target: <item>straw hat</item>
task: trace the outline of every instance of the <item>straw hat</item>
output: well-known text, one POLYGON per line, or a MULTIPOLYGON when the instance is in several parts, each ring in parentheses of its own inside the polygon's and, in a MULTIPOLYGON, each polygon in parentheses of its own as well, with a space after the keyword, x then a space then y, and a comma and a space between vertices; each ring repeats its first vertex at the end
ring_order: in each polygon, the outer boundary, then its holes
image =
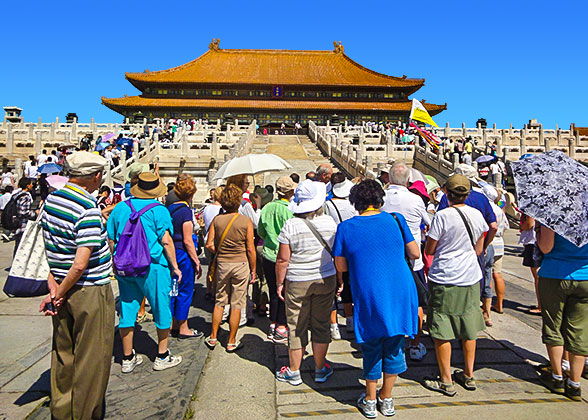
POLYGON ((148 172, 143 172, 138 177, 138 182, 135 186, 131 187, 131 193, 135 198, 144 199, 154 199, 162 197, 167 194, 167 188, 155 174, 148 172))

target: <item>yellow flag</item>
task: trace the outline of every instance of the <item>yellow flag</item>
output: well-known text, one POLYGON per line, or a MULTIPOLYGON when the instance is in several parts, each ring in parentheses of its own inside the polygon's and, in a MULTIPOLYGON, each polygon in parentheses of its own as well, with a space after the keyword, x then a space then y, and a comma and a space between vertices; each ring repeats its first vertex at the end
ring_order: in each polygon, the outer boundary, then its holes
POLYGON ((412 99, 412 105, 410 115, 410 119, 416 120, 433 126, 438 127, 438 126, 433 120, 421 102, 415 99, 412 99))

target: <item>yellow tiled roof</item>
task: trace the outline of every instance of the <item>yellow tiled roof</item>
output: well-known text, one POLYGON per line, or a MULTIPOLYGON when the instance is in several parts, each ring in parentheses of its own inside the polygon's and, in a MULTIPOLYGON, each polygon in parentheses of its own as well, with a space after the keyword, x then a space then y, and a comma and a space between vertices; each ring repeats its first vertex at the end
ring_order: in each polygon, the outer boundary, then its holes
POLYGON ((126 78, 134 84, 157 83, 184 83, 286 85, 383 87, 406 88, 415 91, 424 85, 424 79, 416 79, 390 76, 367 69, 349 58, 343 51, 342 46, 336 47, 334 51, 221 49, 213 41, 209 50, 197 59, 180 66, 165 70, 139 73, 126 73, 126 78))
MULTIPOLYGON (((282 100, 278 99, 268 100, 224 99, 189 99, 147 98, 139 96, 131 96, 119 98, 108 98, 102 97, 102 103, 113 110, 130 107, 153 108, 177 108, 224 109, 242 109, 293 110, 303 109, 314 110, 345 111, 361 110, 366 111, 397 111, 406 112, 410 111, 411 101, 399 102, 364 102, 332 101, 314 101, 282 100)), ((444 110, 448 106, 423 103, 425 107, 432 116, 444 110)))

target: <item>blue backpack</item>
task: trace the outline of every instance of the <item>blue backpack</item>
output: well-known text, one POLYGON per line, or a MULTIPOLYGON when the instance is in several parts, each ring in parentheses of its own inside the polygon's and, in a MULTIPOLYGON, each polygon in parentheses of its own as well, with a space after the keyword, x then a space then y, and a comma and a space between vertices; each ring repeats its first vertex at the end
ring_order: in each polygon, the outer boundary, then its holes
POLYGON ((131 214, 119 238, 114 259, 114 271, 116 275, 124 277, 145 277, 150 269, 151 259, 150 251, 143 226, 140 219, 144 213, 153 208, 160 205, 159 203, 153 203, 146 206, 141 210, 137 212, 134 208, 130 198, 124 202, 131 208, 131 214))

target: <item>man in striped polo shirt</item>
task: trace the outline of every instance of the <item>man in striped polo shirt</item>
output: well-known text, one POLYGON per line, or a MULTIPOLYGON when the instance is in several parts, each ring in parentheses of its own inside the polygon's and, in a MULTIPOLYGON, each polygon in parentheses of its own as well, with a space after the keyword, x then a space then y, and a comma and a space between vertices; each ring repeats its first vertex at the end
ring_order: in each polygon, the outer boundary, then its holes
POLYGON ((51 410, 53 418, 63 419, 68 418, 99 419, 103 417, 103 403, 109 377, 114 336, 114 299, 110 283, 111 259, 106 233, 96 201, 91 194, 100 187, 106 160, 98 155, 83 151, 67 156, 66 165, 70 175, 69 182, 64 188, 49 195, 46 201, 42 222, 46 250, 50 271, 48 282, 50 294, 40 306, 46 315, 53 315, 53 342, 51 366, 51 410), (51 302, 55 308, 47 307, 51 302))

